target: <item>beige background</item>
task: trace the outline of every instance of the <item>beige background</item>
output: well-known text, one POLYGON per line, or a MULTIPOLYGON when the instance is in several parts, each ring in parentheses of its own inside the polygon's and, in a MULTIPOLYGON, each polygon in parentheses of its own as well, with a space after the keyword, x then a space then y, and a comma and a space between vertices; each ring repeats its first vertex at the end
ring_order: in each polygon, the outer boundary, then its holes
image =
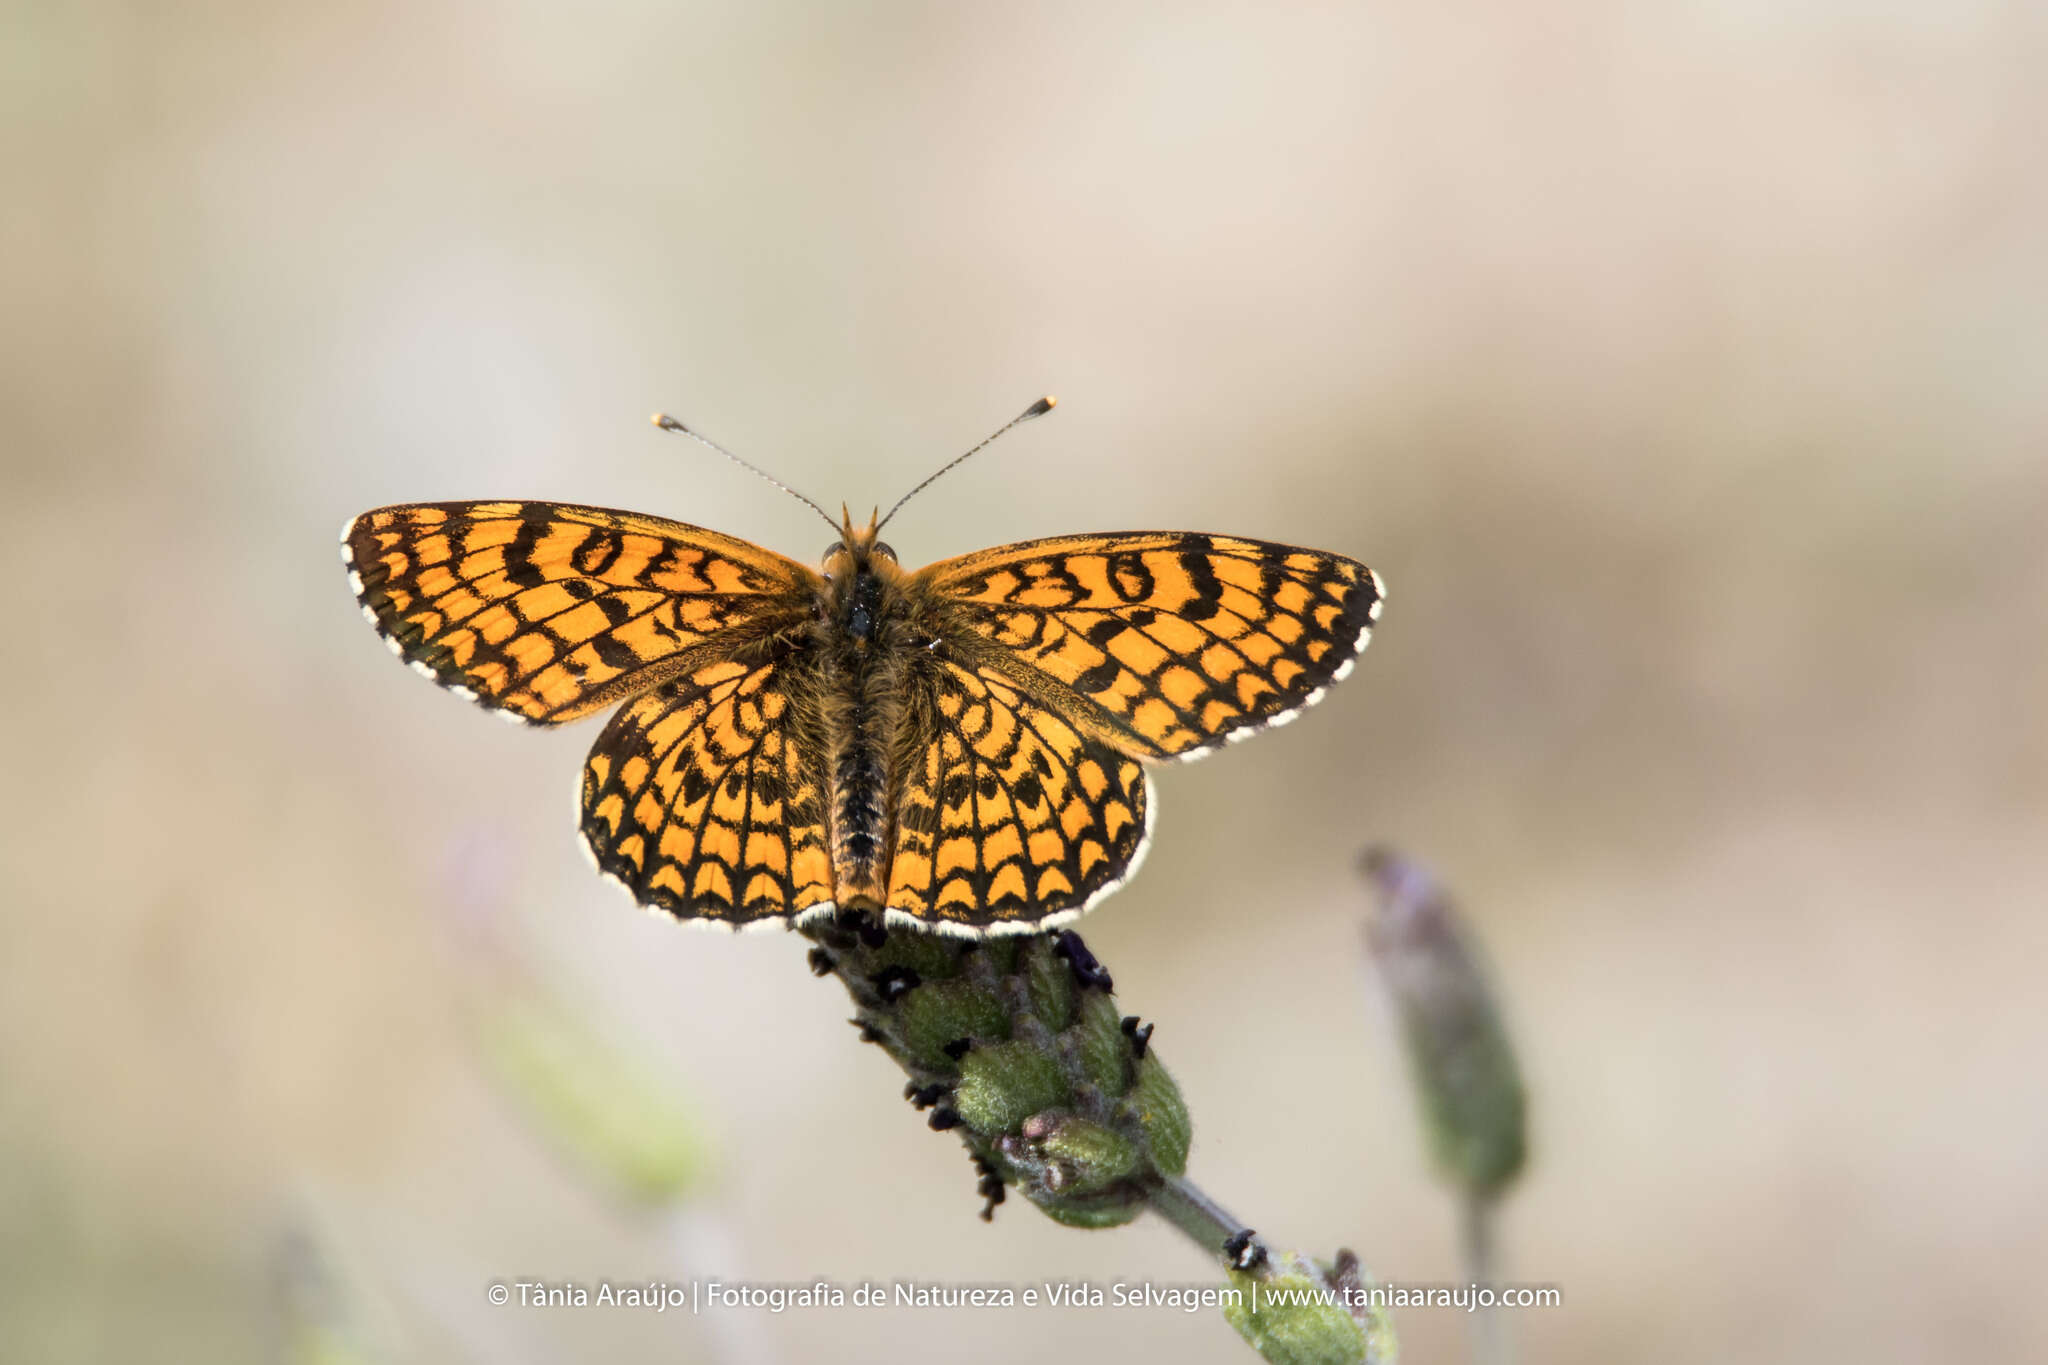
MULTIPOLYGON (((1149 867, 1088 928, 1195 1108, 1195 1177, 1264 1232, 1416 1284, 1457 1274, 1447 1201, 1425 1174, 1403 1077, 1360 961, 1354 850, 1389 839, 1439 869, 1480 924, 1505 985, 1534 1093, 1536 1161, 1504 1227, 1509 1275, 1562 1286, 1566 1306, 1513 1319, 1523 1360, 2033 1359, 2048 1351, 2048 1095, 2041 1086, 2048 792, 2048 251, 2048 21, 2028 5, 1394 3, 1371 6, 618 5, 132 6, 25 2, 0 25, 5 641, 0 950, 0 1354, 11 1360, 261 1360, 270 1348, 279 1228, 306 1225, 391 1314, 395 1359, 770 1360, 1250 1358, 1221 1322, 1162 1313, 789 1315, 732 1321, 488 1309, 493 1277, 731 1279, 1202 1280, 1203 1260, 1161 1225, 1083 1235, 1014 1205, 984 1228, 957 1148, 923 1129, 794 939, 699 937, 632 911, 580 861, 567 800, 591 727, 540 736, 499 726, 396 667, 354 612, 331 545, 343 518, 386 501, 518 494, 632 507, 724 528, 809 560, 826 534, 800 505, 644 422, 668 407, 825 502, 883 503, 1047 389, 1063 406, 938 484, 890 528, 907 562, 1071 530, 1186 526, 1296 541, 1368 559, 1391 587, 1384 627, 1355 676, 1297 725, 1158 779, 1160 829, 1149 867), (720 1162, 680 1250, 565 1167, 480 1071, 460 1013, 481 932, 510 941, 698 1106, 720 1162)), ((1456 1314, 1404 1315, 1409 1359, 1461 1359, 1456 1314)))

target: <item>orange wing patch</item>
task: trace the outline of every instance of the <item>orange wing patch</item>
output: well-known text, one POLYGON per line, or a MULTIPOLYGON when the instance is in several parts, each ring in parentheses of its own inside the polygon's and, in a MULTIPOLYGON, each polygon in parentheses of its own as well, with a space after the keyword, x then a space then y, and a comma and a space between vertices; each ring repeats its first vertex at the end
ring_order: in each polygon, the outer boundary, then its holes
POLYGON ((1055 538, 995 548, 929 566, 916 576, 948 600, 959 636, 957 652, 1008 675, 1028 691, 1071 707, 1077 721, 1125 751, 1146 758, 1198 756, 1247 733, 1290 719, 1349 671, 1379 614, 1383 593, 1377 575, 1354 560, 1288 546, 1220 536, 1179 533, 1123 533, 1055 538))
POLYGON ((685 917, 736 926, 779 924, 831 901, 833 877, 826 841, 824 788, 812 746, 792 701, 785 667, 772 663, 752 667, 726 659, 661 685, 627 705, 609 722, 592 750, 583 775, 581 828, 587 849, 602 872, 621 881, 637 901, 685 917))
POLYGON ((515 718, 549 725, 588 715, 687 667, 685 652, 717 635, 724 650, 753 634, 771 632, 801 609, 815 577, 806 567, 733 537, 655 517, 570 505, 506 501, 407 505, 377 509, 354 520, 341 539, 353 586, 366 615, 396 653, 444 686, 515 718))
POLYGON ((1134 872, 1146 846, 1150 806, 1148 785, 1139 763, 1082 731, 995 672, 939 661, 930 674, 929 715, 933 732, 905 778, 899 799, 887 905, 891 916, 908 918, 924 926, 966 934, 1043 931, 1077 916, 1134 872))

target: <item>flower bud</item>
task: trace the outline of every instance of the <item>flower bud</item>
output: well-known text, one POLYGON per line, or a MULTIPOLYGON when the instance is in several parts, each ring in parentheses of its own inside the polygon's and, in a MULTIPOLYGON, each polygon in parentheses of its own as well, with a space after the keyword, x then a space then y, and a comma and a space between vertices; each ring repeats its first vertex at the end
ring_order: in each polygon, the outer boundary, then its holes
POLYGON ((1361 1275, 1356 1258, 1348 1251, 1340 1251, 1334 1264, 1326 1267, 1294 1251, 1275 1254, 1270 1265, 1256 1272, 1230 1271, 1232 1286, 1239 1290, 1239 1301, 1223 1306, 1224 1316, 1239 1333, 1271 1365, 1390 1365, 1396 1358, 1395 1334, 1385 1308, 1370 1306, 1369 1285, 1361 1275))
POLYGON ((886 929, 834 921, 805 928, 823 950, 812 959, 847 985, 862 1033, 885 1048, 910 1076, 908 1094, 938 1130, 956 1129, 976 1162, 981 1194, 1008 1184, 1058 1222, 1087 1227, 1113 1226, 1137 1217, 1159 1179, 1183 1173, 1191 1134, 1187 1109, 1172 1078, 1150 1047, 1152 1029, 1126 1022, 1108 991, 1112 980, 1075 934, 965 941, 906 927, 886 929))
POLYGON ((1429 1147, 1444 1178, 1472 1198, 1487 1199, 1502 1193, 1518 1174, 1525 1159, 1525 1095, 1516 1059, 1480 954, 1470 932, 1426 871, 1388 851, 1374 848, 1363 857, 1363 870, 1380 895, 1378 909, 1365 926, 1368 949, 1390 996, 1401 1027, 1429 1147))

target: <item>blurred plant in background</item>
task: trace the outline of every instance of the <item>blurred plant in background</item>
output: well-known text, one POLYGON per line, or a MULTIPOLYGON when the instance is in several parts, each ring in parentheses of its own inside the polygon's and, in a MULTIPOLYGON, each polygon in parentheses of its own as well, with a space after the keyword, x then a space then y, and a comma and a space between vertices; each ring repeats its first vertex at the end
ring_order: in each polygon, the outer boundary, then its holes
MULTIPOLYGON (((673 1261, 663 1273, 679 1281, 718 1267, 737 1238, 706 1199, 716 1182, 716 1163, 710 1138, 686 1087, 652 1059, 652 1048, 621 1035, 604 1007, 581 996, 522 941, 493 849, 464 838, 451 851, 443 880, 449 971, 479 1071, 578 1182, 600 1198, 622 1235, 628 1220, 652 1220, 673 1261)), ((350 1251, 356 1240, 384 1241, 390 1232, 353 1235, 316 1200, 304 1199, 276 1245, 273 1268, 280 1360, 287 1365, 349 1365, 391 1360, 501 1359, 514 1348, 505 1336, 521 1319, 479 1315, 479 1304, 507 1305, 508 1299, 486 1298, 503 1267, 455 1268, 432 1279, 475 1284, 475 1301, 441 1305, 411 1300, 389 1272, 391 1256, 370 1267, 350 1251)), ((718 1361, 766 1359, 757 1335, 739 1317, 700 1319, 718 1361)))
POLYGON ((664 1075, 637 1050, 601 1037, 590 1010, 573 1007, 547 983, 506 962, 497 974, 496 987, 472 990, 473 1029, 480 1054, 499 1089, 522 1109, 532 1127, 553 1145, 591 1183, 609 1191, 621 1204, 656 1210, 686 1202, 708 1182, 712 1160, 709 1142, 675 1079, 664 1075))
POLYGON ((376 1365, 390 1356, 366 1342, 354 1286, 339 1275, 327 1245, 316 1233, 309 1219, 290 1223, 274 1243, 271 1268, 274 1303, 273 1358, 281 1365, 376 1365))
MULTIPOLYGON (((1372 847, 1361 857, 1361 868, 1378 894, 1378 907, 1365 926, 1368 950, 1399 1026, 1427 1145, 1440 1175, 1459 1198, 1466 1279, 1479 1288, 1493 1285, 1497 1277, 1493 1227, 1497 1205, 1521 1173, 1526 1159, 1526 1096, 1515 1054, 1475 938, 1427 871, 1389 850, 1372 847)), ((1506 1345, 1497 1311, 1483 1307, 1472 1313, 1474 1358, 1485 1365, 1506 1360, 1506 1345)))

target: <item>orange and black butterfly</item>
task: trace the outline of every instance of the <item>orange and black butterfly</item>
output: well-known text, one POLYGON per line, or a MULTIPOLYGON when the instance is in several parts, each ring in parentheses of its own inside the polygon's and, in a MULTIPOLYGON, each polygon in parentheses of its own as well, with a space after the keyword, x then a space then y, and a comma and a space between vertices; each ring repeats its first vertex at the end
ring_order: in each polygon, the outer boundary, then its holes
MULTIPOLYGON (((553 726, 620 704, 589 754, 580 790, 581 835, 598 868, 644 904, 695 922, 770 928, 841 910, 968 936, 1043 931, 1078 917, 1134 873, 1147 844, 1152 807, 1143 762, 1191 758, 1291 718, 1349 672, 1382 608, 1378 576, 1347 557, 1246 539, 1171 531, 1056 537, 988 549, 907 572, 877 535, 886 516, 857 529, 844 511, 817 571, 730 535, 645 515, 546 502, 482 501, 391 506, 362 514, 342 531, 342 554, 364 613, 395 653, 448 689, 514 720, 553 726)), ((1015 420, 1049 411, 1047 398, 1015 420)))

